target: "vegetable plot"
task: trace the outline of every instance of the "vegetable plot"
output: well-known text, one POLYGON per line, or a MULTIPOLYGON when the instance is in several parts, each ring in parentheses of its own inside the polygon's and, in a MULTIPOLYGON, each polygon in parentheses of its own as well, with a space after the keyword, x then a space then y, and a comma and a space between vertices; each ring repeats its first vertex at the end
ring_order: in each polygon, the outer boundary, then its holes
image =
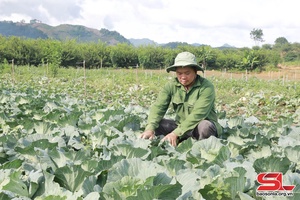
MULTIPOLYGON (((225 134, 220 138, 211 137, 205 140, 199 141, 188 139, 175 148, 164 142, 160 142, 159 138, 151 141, 137 138, 138 134, 143 130, 148 112, 146 108, 137 105, 127 104, 116 106, 107 106, 106 103, 91 99, 83 99, 68 95, 64 92, 59 93, 40 87, 34 89, 18 85, 14 87, 7 87, 2 85, 0 97, 0 199, 34 199, 39 200, 58 199, 106 199, 146 200, 159 199, 237 199, 246 200, 263 198, 255 196, 258 185, 256 178, 259 172, 282 172, 284 185, 296 185, 292 197, 277 197, 278 199, 300 199, 300 107, 294 112, 283 113, 277 121, 272 123, 267 119, 275 117, 271 112, 267 112, 272 103, 280 101, 280 97, 272 99, 261 108, 260 112, 266 112, 260 120, 254 116, 247 116, 221 117, 220 122, 224 128, 225 134)), ((255 102, 262 100, 259 96, 252 95, 247 98, 249 102, 244 109, 251 113, 256 113, 258 109, 255 102)), ((244 106, 242 101, 230 106, 231 108, 244 106)), ((290 99, 293 105, 299 105, 299 99, 290 99)), ((265 197, 272 199, 276 197, 265 197)))

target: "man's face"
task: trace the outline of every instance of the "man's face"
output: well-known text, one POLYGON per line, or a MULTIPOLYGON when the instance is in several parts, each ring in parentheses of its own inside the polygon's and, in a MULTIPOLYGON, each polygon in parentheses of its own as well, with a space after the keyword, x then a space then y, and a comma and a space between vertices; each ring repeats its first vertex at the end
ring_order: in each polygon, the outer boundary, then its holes
POLYGON ((176 74, 179 81, 182 85, 186 87, 190 87, 193 84, 196 77, 196 72, 194 68, 190 67, 182 67, 184 68, 178 67, 176 70, 176 74))

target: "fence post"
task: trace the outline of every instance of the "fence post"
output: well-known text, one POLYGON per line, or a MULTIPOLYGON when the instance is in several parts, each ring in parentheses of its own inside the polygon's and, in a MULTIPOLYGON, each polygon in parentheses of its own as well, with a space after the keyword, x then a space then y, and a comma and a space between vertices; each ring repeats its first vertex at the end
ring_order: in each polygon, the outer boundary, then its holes
POLYGON ((84 75, 84 91, 85 99, 87 95, 86 88, 86 73, 85 60, 83 61, 84 75))
POLYGON ((12 63, 11 67, 12 71, 12 82, 14 83, 15 82, 14 73, 14 59, 12 59, 12 63))

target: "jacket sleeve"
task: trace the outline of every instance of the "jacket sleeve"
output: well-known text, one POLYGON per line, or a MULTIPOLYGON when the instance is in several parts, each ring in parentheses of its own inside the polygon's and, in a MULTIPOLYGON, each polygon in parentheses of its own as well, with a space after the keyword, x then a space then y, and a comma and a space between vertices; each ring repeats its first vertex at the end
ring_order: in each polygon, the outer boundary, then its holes
POLYGON ((158 128, 160 122, 164 116, 169 106, 171 99, 171 84, 169 83, 170 84, 166 84, 161 91, 160 91, 156 100, 152 105, 150 109, 150 113, 149 113, 147 125, 145 129, 146 130, 153 130, 153 131, 157 128, 158 128))
POLYGON ((173 132, 178 136, 181 136, 187 132, 192 131, 198 124, 201 120, 207 119, 214 107, 215 93, 213 85, 209 84, 205 84, 203 89, 202 88, 198 99, 194 103, 192 111, 186 117, 173 132))

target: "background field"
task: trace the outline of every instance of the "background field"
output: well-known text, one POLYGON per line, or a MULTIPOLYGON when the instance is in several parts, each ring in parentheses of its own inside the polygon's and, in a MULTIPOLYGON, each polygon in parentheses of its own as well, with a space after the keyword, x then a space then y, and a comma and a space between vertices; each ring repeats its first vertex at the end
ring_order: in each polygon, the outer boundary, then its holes
MULTIPOLYGON (((153 103, 162 85, 163 85, 173 77, 175 77, 175 73, 166 73, 165 70, 118 69, 98 69, 86 70, 82 68, 72 68, 68 69, 62 68, 56 69, 54 78, 52 70, 45 67, 16 67, 13 72, 11 71, 2 75, 2 83, 8 84, 12 87, 19 85, 30 87, 47 89, 66 93, 77 98, 86 99, 98 100, 108 106, 122 106, 130 104, 138 105, 147 108, 153 103)), ((288 102, 294 99, 299 99, 300 91, 299 83, 300 79, 300 72, 299 67, 290 67, 275 71, 263 72, 259 73, 246 71, 237 73, 222 71, 205 71, 205 74, 199 74, 210 80, 214 83, 217 95, 216 105, 219 112, 226 112, 228 117, 247 115, 254 115, 257 117, 266 116, 259 110, 267 110, 260 108, 272 100, 269 99, 279 98, 277 103, 270 108, 271 110, 279 115, 287 110, 292 113, 296 111, 300 105, 296 104, 291 106, 288 102), (252 112, 247 111, 240 109, 248 103, 253 105, 252 112), (234 109, 231 106, 236 105, 234 109)))

